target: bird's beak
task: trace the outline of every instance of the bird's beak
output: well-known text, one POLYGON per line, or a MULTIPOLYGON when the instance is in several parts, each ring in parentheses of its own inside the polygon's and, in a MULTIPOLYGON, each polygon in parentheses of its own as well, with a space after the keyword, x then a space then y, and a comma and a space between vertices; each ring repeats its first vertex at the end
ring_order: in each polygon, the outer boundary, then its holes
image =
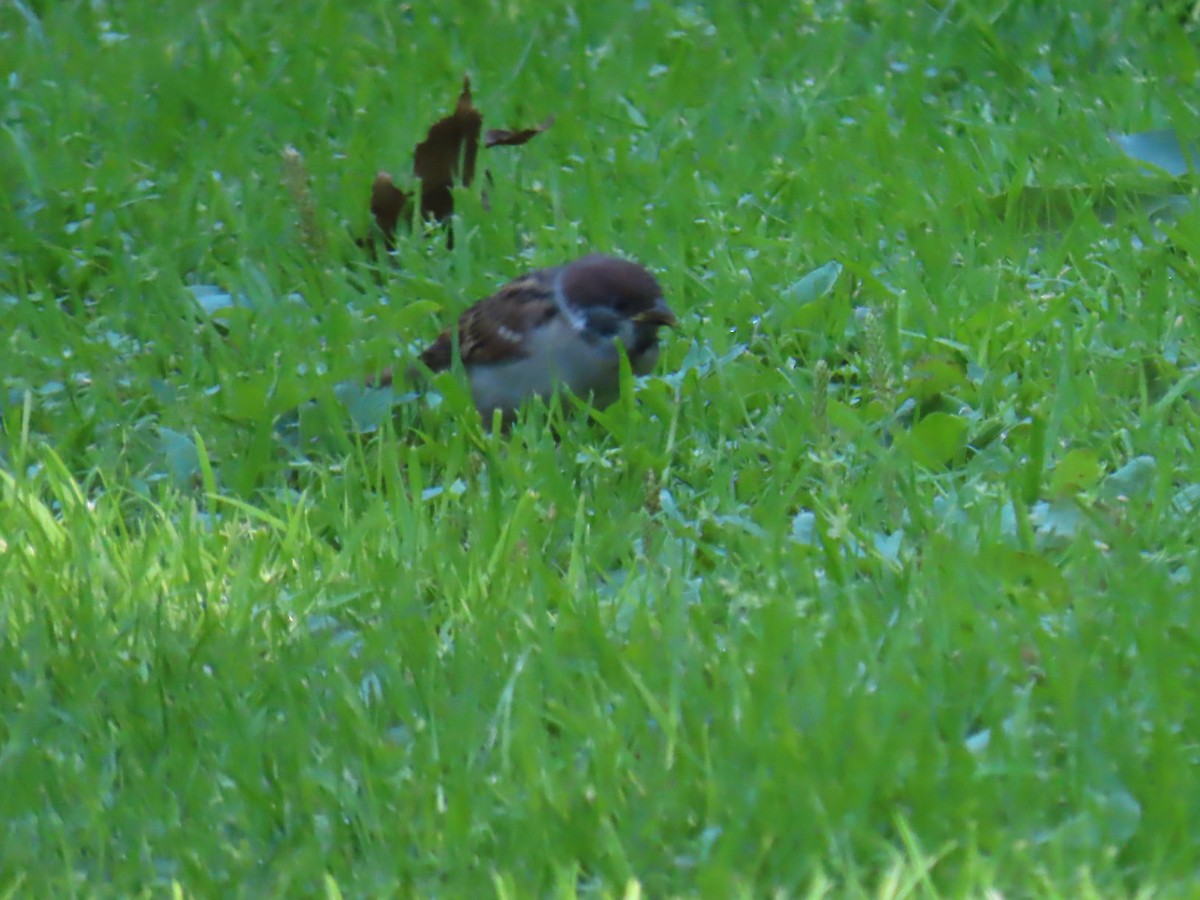
POLYGON ((658 298, 652 308, 636 314, 632 318, 634 322, 670 327, 678 326, 678 319, 662 298, 658 298))

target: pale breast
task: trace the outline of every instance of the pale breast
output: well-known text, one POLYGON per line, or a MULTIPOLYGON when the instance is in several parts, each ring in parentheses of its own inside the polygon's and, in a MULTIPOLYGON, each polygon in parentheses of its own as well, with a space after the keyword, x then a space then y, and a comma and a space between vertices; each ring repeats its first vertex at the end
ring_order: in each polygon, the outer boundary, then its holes
MULTIPOLYGON (((486 421, 497 408, 507 416, 531 396, 549 397, 558 386, 565 386, 582 398, 590 397, 596 406, 606 406, 615 400, 619 391, 619 353, 613 340, 587 340, 567 322, 560 318, 534 332, 527 340, 528 355, 514 361, 472 365, 469 371, 474 402, 486 421)), ((640 359, 637 370, 645 368, 640 359)))

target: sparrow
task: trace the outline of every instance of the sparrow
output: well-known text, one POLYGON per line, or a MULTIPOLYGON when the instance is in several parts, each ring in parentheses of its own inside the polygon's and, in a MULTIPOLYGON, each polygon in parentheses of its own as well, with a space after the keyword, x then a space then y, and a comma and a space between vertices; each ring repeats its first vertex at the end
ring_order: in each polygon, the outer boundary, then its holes
MULTIPOLYGON (((563 265, 536 270, 515 279, 461 313, 455 329, 446 329, 420 355, 420 362, 434 373, 451 369, 457 354, 468 377, 474 404, 487 424, 498 410, 505 423, 511 423, 523 402, 532 397, 548 398, 560 387, 603 408, 619 396, 620 355, 623 348, 635 376, 648 374, 658 361, 658 329, 677 325, 677 319, 664 300, 657 279, 642 265, 612 256, 592 254, 563 265)), ((378 380, 390 382, 387 373, 378 380)))

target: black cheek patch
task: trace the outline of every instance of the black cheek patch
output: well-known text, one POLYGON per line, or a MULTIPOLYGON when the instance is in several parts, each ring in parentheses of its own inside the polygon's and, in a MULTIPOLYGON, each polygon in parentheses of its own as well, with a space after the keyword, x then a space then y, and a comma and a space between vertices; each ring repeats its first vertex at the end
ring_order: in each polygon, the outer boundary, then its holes
POLYGON ((610 339, 618 335, 623 317, 612 309, 607 307, 593 307, 586 312, 586 324, 587 330, 592 336, 610 339))

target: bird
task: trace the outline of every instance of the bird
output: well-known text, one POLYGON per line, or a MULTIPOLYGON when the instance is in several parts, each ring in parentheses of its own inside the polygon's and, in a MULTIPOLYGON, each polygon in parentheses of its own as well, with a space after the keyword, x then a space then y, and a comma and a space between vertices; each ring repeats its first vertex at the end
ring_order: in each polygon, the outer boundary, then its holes
MULTIPOLYGON (((615 256, 593 253, 562 265, 533 270, 510 281, 494 293, 470 306, 459 316, 456 327, 444 330, 419 356, 421 364, 434 374, 453 368, 457 355, 469 380, 474 405, 486 424, 499 412, 505 424, 512 424, 522 404, 532 397, 548 399, 561 387, 601 408, 612 404, 620 394, 620 356, 623 348, 635 376, 651 373, 659 356, 659 329, 679 325, 655 277, 645 266, 615 256)), ((376 378, 378 384, 391 384, 390 372, 376 378)))

